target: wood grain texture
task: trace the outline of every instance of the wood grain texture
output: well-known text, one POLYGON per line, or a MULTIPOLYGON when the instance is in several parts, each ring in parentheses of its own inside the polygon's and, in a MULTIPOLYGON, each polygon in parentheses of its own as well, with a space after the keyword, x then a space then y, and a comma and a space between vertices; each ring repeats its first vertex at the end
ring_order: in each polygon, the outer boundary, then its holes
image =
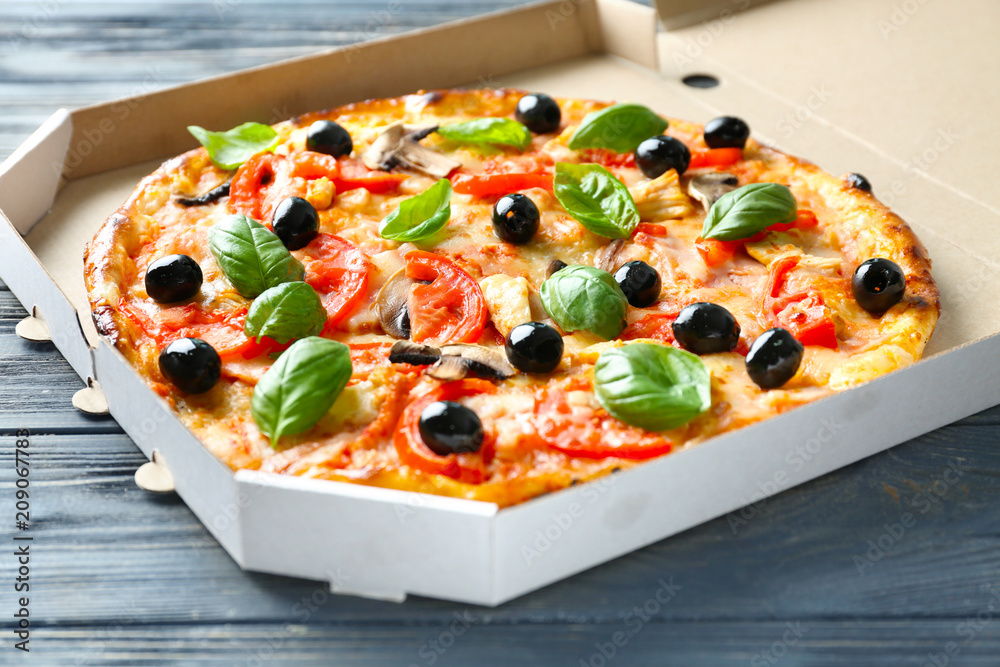
MULTIPOLYGON (((797 488, 494 609, 414 598, 401 605, 332 596, 317 582, 240 571, 178 498, 146 495, 134 486, 131 474, 146 460, 113 420, 84 417, 70 407, 71 395, 83 385, 50 344, 29 344, 13 335, 14 324, 27 313, 0 284, 0 525, 6 542, 13 508, 13 437, 18 427, 32 430, 32 651, 35 664, 357 665, 750 665, 997 664, 1000 641, 1000 520, 995 512, 1000 491, 1000 408, 994 408, 797 488), (651 604, 662 580, 678 587, 668 604, 651 604), (607 658, 619 631, 624 644, 607 658)), ((0 2, 0 157, 6 156, 57 107, 82 105, 472 14, 522 4, 516 0, 368 2, 229 0, 209 2, 56 2, 0 2)), ((9 631, 14 561, 0 557, 0 664, 12 663, 9 631)))

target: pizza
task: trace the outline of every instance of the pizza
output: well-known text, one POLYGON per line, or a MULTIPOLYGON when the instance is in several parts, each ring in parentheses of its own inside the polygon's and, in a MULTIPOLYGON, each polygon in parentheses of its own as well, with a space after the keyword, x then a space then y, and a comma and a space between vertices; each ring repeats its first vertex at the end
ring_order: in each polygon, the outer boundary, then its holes
POLYGON ((435 91, 350 104, 268 126, 249 122, 222 133, 189 127, 202 146, 165 162, 107 219, 85 251, 85 278, 96 326, 207 448, 231 467, 480 500, 508 506, 680 450, 869 380, 919 360, 940 311, 926 251, 907 224, 876 199, 863 175, 831 176, 813 164, 755 142, 745 121, 728 115, 700 125, 664 116, 640 104, 600 102, 505 89, 435 91))

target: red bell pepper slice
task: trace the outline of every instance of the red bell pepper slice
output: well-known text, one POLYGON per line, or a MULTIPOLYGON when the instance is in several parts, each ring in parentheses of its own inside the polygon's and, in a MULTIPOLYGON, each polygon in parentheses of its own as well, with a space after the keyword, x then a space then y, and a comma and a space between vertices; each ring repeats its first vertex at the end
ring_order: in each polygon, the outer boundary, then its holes
POLYGON ((458 173, 451 176, 452 185, 455 193, 466 194, 482 197, 496 196, 533 188, 542 188, 552 192, 553 186, 553 175, 547 174, 515 173, 476 175, 458 173))
POLYGON ((692 151, 689 169, 694 169, 706 167, 720 167, 729 166, 738 162, 743 159, 743 150, 740 148, 714 148, 716 149, 698 150, 692 151))

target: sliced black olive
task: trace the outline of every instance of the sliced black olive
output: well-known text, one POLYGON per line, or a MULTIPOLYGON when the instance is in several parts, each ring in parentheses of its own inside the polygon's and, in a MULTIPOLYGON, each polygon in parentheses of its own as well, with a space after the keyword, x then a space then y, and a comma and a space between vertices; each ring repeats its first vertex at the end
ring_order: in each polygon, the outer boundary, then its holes
POLYGON ((682 348, 699 355, 733 351, 737 346, 741 329, 734 316, 725 308, 716 304, 704 302, 697 302, 684 307, 672 325, 673 335, 682 348))
POLYGON ((187 207, 205 205, 216 201, 224 197, 229 196, 231 184, 230 182, 226 182, 204 193, 193 198, 178 198, 176 203, 187 207))
POLYGON ((645 262, 638 260, 633 260, 622 265, 614 274, 615 279, 631 306, 639 308, 644 308, 650 306, 658 300, 661 287, 661 279, 657 270, 645 262))
POLYGON ((162 257, 151 263, 147 268, 145 276, 145 286, 147 294, 155 301, 159 303, 172 303, 190 298, 197 294, 203 284, 203 274, 197 262, 189 256, 181 254, 175 254, 162 257))
POLYGON ((639 144, 635 152, 635 161, 641 172, 648 178, 656 178, 671 169, 675 169, 680 175, 689 167, 691 156, 690 151, 686 145, 678 139, 663 135, 659 135, 645 140, 639 144))
POLYGON ((342 126, 335 122, 327 120, 315 121, 307 130, 307 150, 323 153, 336 157, 350 155, 353 150, 353 143, 349 133, 342 126))
POLYGON ((423 441, 431 451, 441 456, 457 453, 478 451, 484 439, 484 433, 481 421, 476 413, 468 407, 452 401, 436 401, 424 408, 419 419, 419 432, 423 441))
POLYGON ((746 358, 746 369, 751 379, 762 389, 772 389, 784 385, 795 375, 801 363, 804 350, 803 345, 786 330, 781 328, 774 328, 764 332, 753 343, 746 358))
POLYGON ((903 298, 906 283, 905 274, 899 266, 890 260, 882 258, 872 258, 859 265, 852 277, 852 292, 858 304, 863 308, 873 314, 882 314, 896 304, 903 298))
POLYGON ((299 197, 288 197, 280 202, 273 213, 272 226, 274 232, 289 250, 296 250, 304 247, 318 235, 318 215, 314 206, 308 201, 299 197))
POLYGON ((847 174, 846 181, 850 187, 861 190, 865 192, 872 192, 872 186, 869 180, 861 174, 855 173, 847 174))
POLYGON ((528 373, 549 373, 557 368, 562 358, 564 343, 562 337, 556 329, 546 324, 538 322, 529 322, 515 326, 509 333, 506 339, 505 350, 508 360, 515 368, 528 373))
POLYGON ((709 148, 744 148, 750 133, 749 126, 740 118, 729 116, 722 116, 709 121, 704 128, 704 139, 709 148))
POLYGON ((557 130, 561 120, 561 111, 555 100, 546 94, 527 94, 518 101, 515 112, 515 119, 524 125, 532 132, 536 134, 546 134, 557 130))
POLYGON ((547 268, 546 276, 551 277, 555 273, 569 265, 567 263, 559 259, 555 259, 550 262, 547 268))
POLYGON ((221 360, 215 349, 205 341, 195 338, 182 338, 174 341, 161 351, 158 360, 159 368, 164 377, 187 394, 198 394, 206 392, 216 385, 221 375, 221 360))
POLYGON ((540 217, 538 208, 530 198, 522 194, 515 193, 502 196, 494 205, 492 219, 494 231, 501 240, 514 244, 524 244, 531 240, 538 229, 540 217))

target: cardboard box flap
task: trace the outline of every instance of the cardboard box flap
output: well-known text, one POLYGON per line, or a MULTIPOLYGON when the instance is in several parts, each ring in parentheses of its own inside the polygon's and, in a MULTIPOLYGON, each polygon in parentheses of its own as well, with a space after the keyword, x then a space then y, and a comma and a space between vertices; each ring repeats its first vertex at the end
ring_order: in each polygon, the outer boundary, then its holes
POLYGON ((770 0, 655 0, 655 6, 658 14, 666 30, 675 30, 703 22, 727 18, 736 12, 744 10, 751 6, 770 0))
POLYGON ((52 204, 59 186, 62 169, 72 134, 72 120, 68 110, 60 109, 48 119, 0 165, 0 205, 3 214, 22 235, 27 234, 30 229, 48 210, 52 204))

